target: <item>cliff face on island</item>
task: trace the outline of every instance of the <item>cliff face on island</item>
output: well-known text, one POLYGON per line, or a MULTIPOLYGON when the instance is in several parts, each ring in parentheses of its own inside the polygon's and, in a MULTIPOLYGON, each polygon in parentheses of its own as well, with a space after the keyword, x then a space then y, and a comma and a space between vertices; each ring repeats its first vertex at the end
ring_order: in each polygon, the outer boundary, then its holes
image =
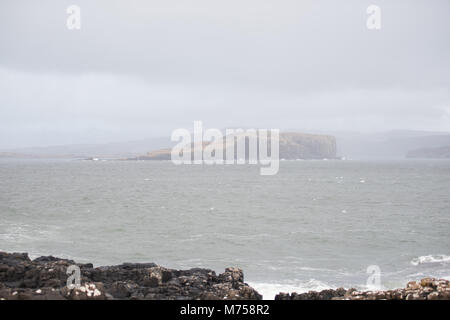
POLYGON ((445 147, 429 148, 422 148, 409 151, 406 156, 408 158, 420 158, 427 159, 425 158, 434 159, 450 159, 450 146, 443 146, 445 147))
MULTIPOLYGON (((336 158, 336 141, 335 137, 327 135, 320 135, 291 132, 284 133, 280 133, 279 140, 279 155, 280 159, 331 159, 336 158)), ((226 156, 227 151, 231 146, 230 142, 235 138, 236 143, 242 142, 245 143, 245 149, 246 159, 248 159, 249 149, 248 135, 244 134, 236 134, 236 135, 224 137, 224 142, 219 143, 215 142, 212 143, 218 148, 223 148, 224 159, 226 156), (243 141, 242 139, 247 139, 243 141)), ((138 160, 171 160, 171 149, 162 149, 150 152, 145 155, 134 158, 138 160)), ((195 149, 200 148, 204 148, 210 144, 205 143, 201 146, 191 145, 191 153, 193 154, 195 149)), ((270 136, 267 142, 270 151, 270 136)), ((235 151, 235 159, 237 153, 235 151)))
POLYGON ((318 135, 298 133, 280 133, 280 158, 289 159, 331 159, 336 158, 336 141, 335 137, 327 135, 318 135))

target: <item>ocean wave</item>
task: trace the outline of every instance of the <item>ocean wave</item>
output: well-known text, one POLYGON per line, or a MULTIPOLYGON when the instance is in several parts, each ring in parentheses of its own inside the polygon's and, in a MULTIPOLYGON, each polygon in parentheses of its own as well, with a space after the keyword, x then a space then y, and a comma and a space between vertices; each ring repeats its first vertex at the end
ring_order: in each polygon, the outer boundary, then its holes
POLYGON ((411 260, 411 264, 415 266, 417 266, 421 264, 440 263, 443 263, 450 262, 450 256, 444 255, 428 255, 424 256, 420 256, 411 260))
POLYGON ((319 291, 327 289, 334 289, 336 288, 321 281, 315 279, 311 279, 307 281, 300 281, 285 283, 275 283, 253 282, 249 282, 249 285, 263 295, 263 299, 268 300, 273 300, 277 294, 281 292, 290 293, 294 292, 301 293, 311 291, 319 291))

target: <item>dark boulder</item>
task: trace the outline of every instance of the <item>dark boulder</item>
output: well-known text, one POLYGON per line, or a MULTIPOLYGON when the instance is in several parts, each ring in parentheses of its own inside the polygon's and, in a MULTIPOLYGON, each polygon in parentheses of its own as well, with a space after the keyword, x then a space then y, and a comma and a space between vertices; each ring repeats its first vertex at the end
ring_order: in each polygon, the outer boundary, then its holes
POLYGON ((57 258, 52 256, 40 257, 34 260, 30 260, 27 254, 16 253, 10 254, 0 251, 0 299, 69 299, 74 300, 91 299, 95 300, 114 299, 227 299, 262 299, 261 295, 245 283, 242 270, 237 268, 227 268, 224 273, 217 275, 214 271, 207 269, 195 268, 187 270, 177 270, 165 268, 152 263, 126 263, 119 265, 94 268, 92 264, 78 264, 71 260, 57 258), (72 289, 67 287, 67 268, 72 265, 80 267, 80 278, 81 286, 72 289))

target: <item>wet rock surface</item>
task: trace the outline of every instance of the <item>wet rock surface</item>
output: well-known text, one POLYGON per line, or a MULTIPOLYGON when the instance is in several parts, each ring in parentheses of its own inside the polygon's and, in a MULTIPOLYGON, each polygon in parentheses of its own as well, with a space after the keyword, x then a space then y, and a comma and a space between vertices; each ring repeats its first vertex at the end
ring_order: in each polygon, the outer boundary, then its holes
POLYGON ((120 265, 94 268, 92 264, 80 264, 70 260, 57 258, 50 256, 31 260, 26 253, 11 253, 0 252, 0 299, 6 300, 29 299, 66 299, 77 300, 90 299, 94 300, 117 299, 249 299, 261 300, 262 296, 245 283, 242 270, 237 268, 227 268, 224 273, 217 275, 213 270, 196 268, 187 270, 177 270, 165 268, 152 263, 125 263, 120 265), (71 273, 67 275, 67 271, 70 265, 77 265, 80 269, 80 286, 71 289, 67 288, 67 280, 71 273))
POLYGON ((347 290, 342 288, 323 290, 319 292, 313 291, 297 294, 299 293, 280 293, 276 295, 275 300, 450 300, 450 281, 443 279, 425 278, 419 281, 412 281, 407 284, 406 288, 397 289, 382 291, 359 291, 353 288, 347 290))
MULTIPOLYGON (((224 273, 217 275, 213 270, 197 268, 186 270, 177 270, 165 268, 152 263, 126 263, 114 266, 107 266, 94 268, 91 263, 83 264, 77 263, 71 260, 56 258, 51 256, 41 257, 31 260, 26 253, 10 253, 0 252, 0 300, 68 300, 112 300, 116 299, 157 300, 175 299, 180 300, 197 299, 201 300, 212 299, 238 299, 261 300, 262 296, 255 290, 245 283, 243 272, 240 268, 227 268, 224 273), (70 290, 67 286, 67 280, 71 273, 67 274, 68 267, 76 265, 80 270, 80 285, 70 290)), ((359 291, 355 289, 329 289, 318 292, 314 291, 303 293, 279 293, 274 300, 441 300, 450 300, 450 281, 442 279, 425 278, 421 280, 409 282, 405 288, 382 291, 359 291)))

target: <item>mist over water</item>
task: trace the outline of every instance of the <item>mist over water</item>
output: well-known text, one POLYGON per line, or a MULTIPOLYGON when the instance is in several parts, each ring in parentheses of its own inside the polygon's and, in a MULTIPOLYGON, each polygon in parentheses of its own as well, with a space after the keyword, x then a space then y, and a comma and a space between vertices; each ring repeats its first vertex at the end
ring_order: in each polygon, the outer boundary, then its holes
POLYGON ((226 266, 243 267, 246 281, 262 292, 265 298, 272 298, 276 292, 314 290, 332 287, 364 287, 368 276, 365 271, 369 265, 378 265, 381 270, 381 284, 386 288, 398 287, 424 276, 450 277, 450 197, 450 161, 417 160, 379 161, 282 161, 277 176, 260 176, 258 166, 244 165, 190 165, 176 166, 167 161, 85 161, 63 160, 0 160, 0 250, 29 252, 31 256, 48 255, 71 258, 79 262, 92 262, 95 266, 131 262, 153 262, 172 268, 206 267, 221 273, 226 266))

